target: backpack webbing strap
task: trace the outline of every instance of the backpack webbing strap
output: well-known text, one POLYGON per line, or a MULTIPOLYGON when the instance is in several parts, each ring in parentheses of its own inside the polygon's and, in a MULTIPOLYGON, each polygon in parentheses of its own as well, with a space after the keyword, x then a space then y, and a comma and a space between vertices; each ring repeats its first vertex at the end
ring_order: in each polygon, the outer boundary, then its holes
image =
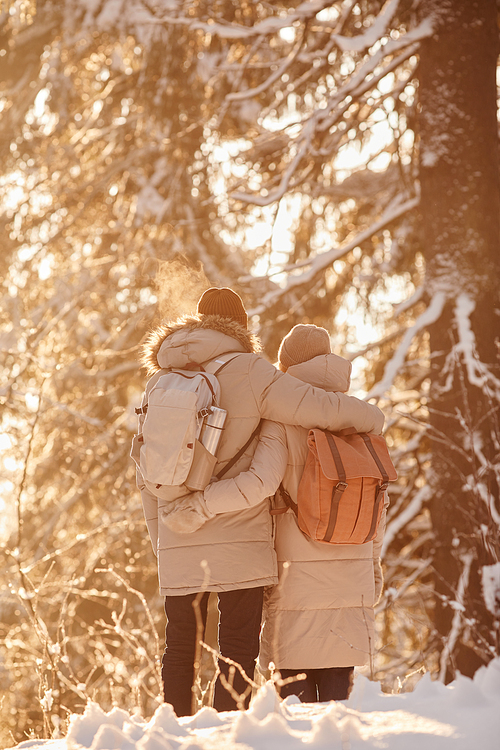
POLYGON ((376 497, 370 530, 365 540, 366 541, 370 540, 374 535, 379 513, 379 509, 384 493, 388 486, 389 482, 389 477, 378 455, 368 434, 364 433, 360 433, 381 474, 383 482, 378 486, 376 497))
POLYGON ((334 439, 330 432, 325 432, 330 450, 336 466, 339 480, 333 488, 332 493, 329 518, 327 528, 323 540, 328 542, 331 540, 337 519, 339 506, 342 495, 347 486, 345 469, 339 452, 334 439))
POLYGON ((169 372, 175 373, 178 375, 187 379, 193 379, 199 375, 203 377, 212 395, 212 400, 215 404, 216 399, 216 395, 211 383, 204 371, 197 372, 193 372, 193 375, 188 375, 183 372, 179 370, 173 370, 169 372))
POLYGON ((218 368, 214 371, 213 375, 218 375, 218 373, 238 356, 238 354, 236 354, 236 355, 232 357, 225 362, 218 368))
POLYGON ((273 508, 269 511, 272 516, 285 514, 288 510, 288 507, 281 507, 279 508, 273 508))
MULTIPOLYGON (((287 507, 293 511, 296 516, 298 516, 298 505, 292 499, 289 493, 287 492, 282 483, 280 483, 277 491, 281 496, 287 507)), ((282 513, 283 512, 287 512, 283 509, 275 509, 270 512, 274 515, 282 513)))
MULTIPOLYGON (((204 372, 199 372, 205 379, 212 393, 212 404, 215 405, 217 401, 215 394, 209 381, 207 377, 204 373, 205 373, 205 368, 202 368, 204 372)), ((215 376, 227 365, 236 358, 237 354, 225 362, 212 373, 211 374, 215 376)), ((204 409, 199 412, 200 416, 205 417, 210 413, 210 409, 204 409)))
POLYGON ((387 486, 389 482, 389 477, 378 455, 368 434, 366 433, 360 433, 360 434, 372 456, 381 474, 384 484, 387 486))
POLYGON ((217 479, 221 479, 224 474, 235 464, 244 453, 254 439, 257 435, 260 429, 261 423, 260 421, 259 423, 247 441, 244 445, 220 471, 215 475, 217 479))
POLYGON ((206 374, 202 372, 200 374, 204 379, 206 383, 209 388, 212 395, 212 402, 214 405, 217 401, 216 394, 209 379, 206 375, 206 374))

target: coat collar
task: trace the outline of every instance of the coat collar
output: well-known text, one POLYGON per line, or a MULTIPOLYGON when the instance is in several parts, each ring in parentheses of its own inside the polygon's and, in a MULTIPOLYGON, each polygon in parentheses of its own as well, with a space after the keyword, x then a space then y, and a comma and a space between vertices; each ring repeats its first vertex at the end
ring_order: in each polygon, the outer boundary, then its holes
POLYGON ((351 362, 337 355, 331 354, 320 355, 304 362, 287 368, 287 373, 315 387, 319 387, 326 391, 333 392, 347 392, 350 384, 350 379, 352 366, 351 362))
POLYGON ((192 363, 201 363, 228 351, 239 351, 249 353, 259 352, 261 348, 259 339, 244 327, 235 321, 215 315, 194 315, 181 317, 176 321, 158 326, 150 331, 142 348, 140 360, 149 377, 162 368, 174 367, 179 368, 192 363))

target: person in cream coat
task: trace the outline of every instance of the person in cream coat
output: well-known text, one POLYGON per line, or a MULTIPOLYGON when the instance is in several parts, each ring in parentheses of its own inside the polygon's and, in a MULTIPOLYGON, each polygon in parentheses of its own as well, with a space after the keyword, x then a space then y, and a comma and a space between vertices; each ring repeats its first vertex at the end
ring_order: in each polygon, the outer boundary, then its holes
MULTIPOLYGON (((361 545, 334 545, 312 541, 300 531, 293 511, 286 506, 277 493, 273 512, 279 583, 265 590, 259 665, 263 671, 273 662, 283 679, 306 673, 305 679, 287 682, 281 689, 281 695, 297 694, 304 702, 347 699, 354 667, 364 665, 371 659, 374 648, 374 606, 382 590, 380 554, 385 526, 386 498, 381 523, 375 540, 361 545)), ((266 504, 264 498, 273 495, 281 482, 294 501, 306 459, 308 428, 266 421, 261 428, 261 436, 250 469, 230 479, 213 482, 204 491, 187 496, 174 509, 169 523, 185 534, 209 517, 266 504)), ((312 325, 299 325, 292 329, 280 347, 278 367, 298 381, 332 392, 345 392, 349 388, 351 363, 331 353, 329 336, 325 330, 312 325)), ((381 432, 381 423, 369 431, 381 432)))

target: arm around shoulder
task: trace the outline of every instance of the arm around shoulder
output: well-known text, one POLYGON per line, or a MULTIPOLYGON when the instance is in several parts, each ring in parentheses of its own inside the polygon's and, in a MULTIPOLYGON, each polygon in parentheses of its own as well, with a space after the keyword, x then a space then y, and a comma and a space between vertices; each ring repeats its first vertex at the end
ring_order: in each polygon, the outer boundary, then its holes
POLYGON ((339 393, 328 392, 310 385, 286 373, 280 372, 269 363, 261 358, 256 357, 250 371, 251 384, 261 416, 272 421, 304 427, 310 429, 317 428, 337 431, 351 427, 360 432, 368 432, 381 433, 385 417, 379 408, 355 397, 339 393))

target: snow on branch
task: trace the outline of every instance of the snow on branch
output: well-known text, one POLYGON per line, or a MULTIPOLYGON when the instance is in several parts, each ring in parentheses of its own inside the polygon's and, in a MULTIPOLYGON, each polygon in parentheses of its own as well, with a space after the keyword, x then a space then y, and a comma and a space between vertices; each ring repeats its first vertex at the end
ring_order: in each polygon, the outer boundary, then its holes
MULTIPOLYGON (((237 191, 231 194, 231 199, 262 207, 280 200, 289 188, 291 179, 303 156, 312 150, 312 141, 316 133, 330 130, 342 116, 351 103, 351 98, 358 98, 371 89, 383 78, 418 50, 418 42, 430 34, 433 29, 427 18, 415 29, 396 40, 391 40, 366 60, 353 77, 342 86, 330 100, 325 108, 316 109, 303 125, 302 130, 293 143, 297 151, 282 177, 278 187, 266 195, 258 195, 237 191), (389 56, 393 56, 387 64, 377 69, 384 59, 389 56), (400 49, 405 50, 398 56, 394 56, 400 49)), ((240 99, 252 97, 254 90, 250 90, 228 95, 240 99)), ((265 89, 277 78, 277 74, 273 74, 262 85, 265 89)))
POLYGON ((272 85, 275 81, 279 80, 290 66, 296 59, 305 41, 301 39, 289 56, 285 60, 283 64, 279 67, 264 81, 257 87, 227 94, 225 101, 227 102, 250 98, 259 95, 272 85))
MULTIPOLYGON (((267 35, 276 33, 283 29, 291 26, 295 23, 314 18, 320 11, 331 6, 331 2, 327 0, 314 0, 300 4, 294 11, 283 17, 271 16, 251 26, 245 26, 238 24, 211 23, 199 21, 188 22, 191 28, 225 39, 242 40, 250 37, 267 35)), ((393 17, 399 4, 399 0, 388 0, 373 24, 366 32, 354 37, 347 37, 339 35, 334 36, 335 41, 343 51, 362 51, 373 45, 385 34, 389 24, 393 17)), ((162 19, 163 22, 181 22, 181 18, 168 16, 162 19)), ((184 23, 188 20, 182 19, 184 23)))
MULTIPOLYGON (((472 476, 467 478, 467 483, 464 488, 476 492, 484 503, 492 520, 500 533, 500 514, 495 505, 495 499, 489 483, 483 482, 472 476)), ((499 475, 498 466, 491 466, 477 446, 474 446, 475 450, 475 456, 480 458, 483 469, 492 470, 496 473, 497 482, 499 482, 499 475)))
POLYGON ((398 600, 402 599, 404 595, 415 582, 432 564, 432 560, 427 558, 420 561, 411 575, 407 577, 399 588, 396 588, 392 586, 386 589, 383 597, 376 606, 375 611, 377 615, 386 609, 389 603, 392 604, 398 600))
POLYGON ((313 127, 307 127, 311 126, 312 120, 304 128, 301 135, 302 143, 285 171, 278 187, 265 196, 257 195, 257 196, 241 192, 233 192, 230 197, 234 200, 238 200, 244 203, 263 207, 279 201, 287 191, 292 177, 298 165, 310 146, 312 139, 313 131, 313 127))
POLYGON ((413 340, 420 331, 438 320, 443 310, 446 300, 446 296, 444 292, 436 293, 427 309, 420 315, 412 326, 408 328, 399 346, 389 361, 386 365, 382 380, 377 383, 368 394, 366 398, 368 399, 376 397, 380 398, 389 391, 400 368, 403 366, 406 355, 413 340))
POLYGON ((282 16, 270 16, 251 26, 246 26, 235 23, 226 23, 210 19, 205 21, 189 16, 183 4, 177 0, 159 0, 155 5, 136 0, 127 0, 126 4, 118 0, 110 0, 100 2, 93 0, 81 3, 84 8, 80 9, 80 15, 76 15, 73 8, 66 11, 67 23, 77 22, 80 28, 89 28, 95 26, 102 30, 109 30, 125 20, 129 28, 137 30, 155 26, 171 27, 182 26, 227 40, 246 40, 253 37, 273 34, 298 22, 313 18, 321 11, 332 4, 330 0, 314 0, 304 2, 288 15, 282 16))
MULTIPOLYGON (((402 203, 398 202, 389 206, 384 212, 380 219, 361 232, 348 243, 341 248, 341 255, 344 255, 363 243, 375 234, 383 230, 386 226, 418 206, 419 202, 419 198, 412 198, 402 203)), ((314 268, 316 273, 320 270, 324 270, 336 260, 339 256, 339 248, 334 248, 317 255, 313 258, 311 264, 314 268)))
POLYGON ((388 522, 384 538, 381 555, 383 557, 387 549, 400 530, 412 520, 420 511, 424 503, 432 497, 431 486, 427 484, 419 489, 405 509, 398 514, 394 519, 388 522))
POLYGON ((329 0, 312 0, 312 2, 305 2, 298 6, 294 12, 288 15, 279 17, 273 16, 267 18, 251 26, 244 26, 237 24, 229 24, 198 22, 194 22, 190 24, 192 29, 201 30, 208 34, 215 35, 222 39, 247 39, 251 37, 260 36, 276 33, 285 28, 292 26, 295 22, 299 22, 313 17, 322 10, 332 4, 329 0))
MULTIPOLYGON (((389 207, 379 220, 357 235, 348 243, 341 247, 336 247, 315 256, 299 264, 285 266, 282 272, 289 273, 295 271, 300 267, 308 266, 309 270, 297 275, 290 275, 283 287, 275 289, 265 295, 260 305, 249 312, 249 315, 259 315, 277 303, 281 298, 292 290, 305 284, 314 279, 317 275, 328 267, 336 260, 352 250, 383 229, 389 224, 413 209, 418 205, 419 199, 413 198, 403 203, 398 203, 389 207)), ((262 279, 268 277, 254 277, 254 280, 262 279)))
POLYGON ((462 355, 465 365, 469 382, 493 398, 500 399, 500 380, 493 375, 487 366, 478 359, 475 341, 475 336, 471 326, 470 317, 475 308, 475 301, 463 292, 457 299, 455 309, 455 318, 458 336, 458 341, 453 350, 462 355))
MULTIPOLYGON (((340 88, 324 110, 321 110, 324 120, 322 129, 329 129, 333 122, 329 113, 347 97, 357 98, 373 87, 390 72, 396 68, 409 57, 418 51, 419 42, 432 33, 432 25, 429 19, 425 19, 419 26, 397 39, 392 39, 373 54, 369 56, 353 76, 340 88), (384 59, 391 56, 390 61, 383 67, 377 69, 384 59), (395 56, 399 50, 403 50, 399 56, 395 56)), ((348 104, 344 108, 350 105, 350 99, 348 104)))
POLYGON ((500 562, 496 562, 495 564, 484 566, 483 565, 481 573, 483 598, 487 608, 495 617, 500 618, 500 562))
POLYGON ((334 38, 341 50, 345 52, 361 52, 373 46, 381 37, 385 35, 389 24, 393 17, 399 4, 399 0, 388 0, 376 18, 375 22, 362 34, 357 35, 353 37, 334 35, 334 38))
POLYGON ((463 568, 457 585, 456 600, 448 603, 455 611, 453 618, 451 630, 445 643, 440 659, 440 667, 439 680, 445 682, 448 661, 452 658, 453 652, 461 630, 463 617, 465 594, 469 583, 470 571, 475 554, 471 551, 462 556, 461 560, 463 564, 463 568))

